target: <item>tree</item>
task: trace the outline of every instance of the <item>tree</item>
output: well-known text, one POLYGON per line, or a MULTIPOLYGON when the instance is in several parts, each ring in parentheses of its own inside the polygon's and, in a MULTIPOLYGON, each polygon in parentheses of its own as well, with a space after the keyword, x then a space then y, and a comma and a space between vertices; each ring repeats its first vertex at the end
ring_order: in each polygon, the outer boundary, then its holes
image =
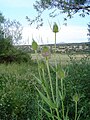
POLYGON ((15 20, 12 21, 5 19, 3 15, 2 14, 1 12, 0 14, 0 63, 4 63, 4 62, 8 63, 15 62, 19 63, 22 62, 27 62, 31 61, 31 56, 26 53, 22 51, 17 49, 14 45, 14 43, 18 42, 22 37, 21 34, 22 36, 21 32, 22 34, 22 27, 20 23, 15 20))
MULTIPOLYGON (((38 16, 33 20, 31 20, 27 15, 26 17, 30 23, 31 24, 35 22, 37 22, 41 27, 43 24, 42 14, 46 9, 50 10, 53 9, 53 11, 49 13, 49 17, 54 17, 62 13, 66 13, 67 15, 67 17, 71 18, 73 15, 80 12, 80 13, 79 15, 83 17, 85 17, 86 13, 88 15, 90 15, 90 0, 37 0, 34 5, 34 7, 38 13, 38 16), (58 9, 58 13, 57 15, 57 11, 58 9)), ((66 20, 67 20, 67 18, 63 19, 66 20)))
POLYGON ((5 17, 1 14, 3 13, 0 13, 0 38, 10 38, 11 39, 13 44, 18 43, 19 39, 20 41, 22 37, 22 31, 23 27, 22 26, 18 21, 14 20, 12 22, 9 18, 8 20, 4 18, 5 17))
POLYGON ((18 43, 18 41, 22 39, 22 31, 23 27, 22 26, 19 22, 15 20, 12 21, 9 19, 5 21, 3 27, 4 27, 4 31, 5 37, 11 37, 13 44, 18 43))
POLYGON ((0 15, 0 39, 1 39, 4 37, 4 33, 2 25, 3 24, 5 20, 3 15, 2 14, 1 12, 0 15))

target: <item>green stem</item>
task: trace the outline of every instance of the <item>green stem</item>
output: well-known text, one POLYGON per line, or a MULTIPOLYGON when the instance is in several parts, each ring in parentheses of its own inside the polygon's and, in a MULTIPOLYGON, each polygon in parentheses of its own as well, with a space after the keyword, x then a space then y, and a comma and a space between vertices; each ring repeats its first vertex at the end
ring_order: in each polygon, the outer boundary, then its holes
POLYGON ((75 120, 77 120, 77 102, 75 102, 75 120))
MULTIPOLYGON (((50 99, 49 92, 48 94, 49 87, 48 89, 48 84, 45 78, 44 69, 42 69, 43 76, 44 82, 46 89, 47 98, 50 99)), ((51 114, 53 114, 52 109, 50 107, 51 114)), ((52 115, 52 119, 54 120, 54 117, 52 115)))
POLYGON ((55 102, 53 89, 52 81, 51 77, 50 72, 48 61, 48 59, 46 59, 46 64, 48 72, 49 79, 51 91, 53 100, 55 102))
POLYGON ((55 54, 56 52, 56 32, 55 34, 55 54))
POLYGON ((57 71, 57 67, 56 54, 56 32, 55 34, 55 54, 54 52, 55 56, 55 62, 56 74, 56 98, 57 108, 59 105, 58 101, 59 103, 59 94, 58 90, 59 92, 58 82, 57 71))
POLYGON ((56 111, 58 119, 58 120, 62 120, 60 118, 58 109, 59 105, 59 94, 58 90, 59 92, 58 82, 57 71, 57 67, 56 54, 56 32, 55 35, 55 51, 54 55, 55 57, 55 61, 56 73, 56 100, 57 106, 56 111))
POLYGON ((63 120, 64 120, 64 94, 63 83, 63 79, 61 79, 61 88, 62 98, 62 102, 61 100, 62 104, 62 110, 63 120))
POLYGON ((41 81, 41 76, 39 64, 38 55, 37 50, 35 50, 35 52, 37 60, 38 68, 38 73, 41 81))
POLYGON ((57 114, 58 120, 61 120, 61 117, 60 119, 58 108, 56 108, 56 112, 57 114))

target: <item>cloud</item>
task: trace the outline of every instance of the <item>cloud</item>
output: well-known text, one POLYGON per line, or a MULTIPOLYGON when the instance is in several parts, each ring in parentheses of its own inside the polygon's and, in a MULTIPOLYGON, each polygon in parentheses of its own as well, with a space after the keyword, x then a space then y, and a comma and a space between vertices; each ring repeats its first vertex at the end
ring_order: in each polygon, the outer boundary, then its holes
MULTIPOLYGON (((57 34, 57 43, 62 43, 62 42, 66 43, 70 43, 75 42, 73 43, 78 42, 85 42, 89 41, 87 39, 87 29, 86 27, 76 26, 67 26, 65 27, 65 26, 61 28, 61 29, 57 34)), ((27 27, 29 26, 25 27, 24 26, 23 33, 23 40, 22 44, 26 43, 27 44, 31 44, 32 42, 32 36, 38 43, 39 44, 47 44, 47 43, 49 44, 54 43, 54 34, 49 27, 43 27, 39 30, 38 30, 33 27, 27 27)))

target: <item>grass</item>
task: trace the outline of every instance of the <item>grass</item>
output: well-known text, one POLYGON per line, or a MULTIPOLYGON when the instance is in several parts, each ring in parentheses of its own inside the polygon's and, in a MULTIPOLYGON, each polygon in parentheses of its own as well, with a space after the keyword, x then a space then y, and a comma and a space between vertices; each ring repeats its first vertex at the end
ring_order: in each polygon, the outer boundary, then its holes
MULTIPOLYGON (((45 120, 43 119, 48 120, 47 115, 46 117, 44 113, 38 105, 38 104, 41 105, 43 104, 43 106, 47 111, 48 109, 47 105, 44 104, 46 103, 42 103, 41 100, 36 91, 35 86, 39 86, 38 85, 35 79, 32 75, 33 73, 37 78, 38 74, 37 69, 37 65, 35 64, 30 65, 25 63, 18 64, 14 63, 10 64, 0 64, 0 119, 6 120, 7 119, 13 120, 12 119, 24 120, 28 119, 33 120, 41 120, 39 119, 45 120)), ((73 94, 75 89, 81 94, 84 94, 84 98, 81 100, 80 100, 78 109, 80 109, 84 104, 83 114, 82 112, 83 119, 81 120, 86 120, 83 118, 87 118, 87 120, 89 120, 89 113, 88 115, 89 107, 89 98, 88 100, 89 95, 90 73, 90 63, 87 63, 85 59, 85 61, 80 61, 80 59, 84 57, 86 60, 85 55, 76 55, 72 56, 75 58, 76 56, 76 61, 71 64, 70 66, 70 57, 67 57, 69 56, 65 54, 59 55, 61 54, 55 54, 58 62, 61 56, 61 61, 63 65, 67 66, 68 70, 68 75, 66 78, 67 86, 68 92, 67 90, 68 97, 66 98, 68 103, 69 102, 72 100, 69 101, 69 97, 73 94), (78 59, 79 62, 77 62, 78 59)), ((73 107, 74 109, 73 103, 71 107, 70 105, 69 107, 70 110, 69 115, 72 116, 74 111, 73 107)), ((51 55, 50 62, 53 63, 54 63, 54 55, 51 55)), ((51 74, 54 81, 55 78, 55 73, 50 70, 51 72, 51 74)), ((33 59, 36 59, 36 57, 34 53, 33 55, 33 59)), ((47 74, 49 73, 45 73, 46 75, 45 79, 47 79, 47 74)), ((40 60, 45 58, 43 58, 43 57, 39 57, 40 60)), ((53 109, 52 112, 54 112, 53 109)), ((40 86, 39 87, 41 90, 40 86)))
MULTIPOLYGON (((85 57, 87 57, 88 54, 76 54, 72 55, 71 54, 69 58, 69 55, 67 54, 62 54, 56 53, 56 57, 57 63, 61 63, 62 65, 66 65, 70 63, 70 58, 71 57, 73 57, 73 59, 79 60, 85 57)), ((51 54, 49 61, 52 65, 55 61, 55 57, 54 54, 51 54)), ((45 60, 44 59, 41 54, 39 54, 39 58, 37 59, 41 60, 45 60)), ((31 54, 33 60, 36 60, 36 55, 35 54, 31 54)), ((90 59, 90 56, 89 57, 90 59)))

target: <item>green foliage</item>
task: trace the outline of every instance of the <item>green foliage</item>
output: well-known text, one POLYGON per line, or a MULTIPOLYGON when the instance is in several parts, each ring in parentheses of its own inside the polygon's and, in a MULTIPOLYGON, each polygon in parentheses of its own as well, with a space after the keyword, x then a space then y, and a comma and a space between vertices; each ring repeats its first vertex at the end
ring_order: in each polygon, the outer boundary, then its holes
MULTIPOLYGON (((90 119, 90 113, 89 115, 90 107, 89 109, 90 104, 89 100, 90 94, 90 58, 88 57, 84 57, 80 60, 76 60, 72 58, 71 59, 70 63, 67 67, 68 75, 66 78, 66 83, 67 95, 67 101, 69 105, 69 101, 68 98, 74 94, 75 93, 81 94, 79 95, 81 96, 78 108, 79 111, 82 106, 83 108, 83 109, 80 116, 81 116, 80 119, 81 120, 86 120, 90 119)), ((68 114, 72 115, 74 111, 72 107, 73 106, 69 106, 70 108, 70 113, 68 114)))
POLYGON ((5 20, 1 13, 0 14, 0 63, 4 63, 4 62, 8 63, 15 62, 19 63, 24 62, 29 62, 30 64, 31 60, 31 56, 24 52, 16 49, 13 44, 14 42, 19 40, 21 37, 21 28, 20 30, 21 24, 19 22, 15 21, 13 21, 13 22, 9 20, 7 21, 5 20), (13 30, 13 34, 11 34, 12 32, 13 30))
POLYGON ((4 38, 0 40, 0 63, 4 63, 4 62, 8 63, 15 62, 19 63, 24 62, 29 62, 27 63, 33 62, 31 60, 31 56, 24 52, 20 50, 17 50, 12 44, 12 42, 10 38, 5 38, 7 39, 4 38))
MULTIPOLYGON (((48 119, 55 120, 77 120, 89 119, 90 118, 89 113, 89 109, 87 106, 90 104, 89 99, 89 94, 87 94, 87 92, 90 93, 89 88, 90 84, 89 83, 90 77, 90 72, 89 67, 87 70, 87 66, 90 66, 90 62, 89 56, 85 57, 83 57, 80 61, 72 59, 72 57, 70 57, 71 61, 70 60, 70 65, 64 68, 62 68, 61 64, 58 64, 56 58, 56 51, 54 54, 55 60, 53 65, 52 66, 49 62, 49 58, 46 56, 42 56, 45 57, 43 63, 44 63, 43 68, 41 63, 38 59, 38 57, 37 56, 38 68, 38 72, 39 76, 33 75, 37 81, 40 86, 41 87, 37 87, 36 85, 36 88, 42 100, 42 102, 41 100, 42 105, 40 105, 41 109, 46 113, 48 119), (87 104, 84 103, 88 102, 87 103, 87 104), (53 74, 52 72, 53 70, 53 74), (87 85, 89 84, 89 86, 87 85)), ((42 48, 42 52, 47 52, 50 50, 46 47, 42 48)), ((56 34, 55 35, 55 50, 56 48, 56 34)), ((38 56, 37 50, 36 52, 37 53, 36 55, 38 56)), ((56 33, 56 31, 54 32, 56 33)))
POLYGON ((31 66, 27 64, 8 64, 7 66, 3 64, 1 64, 0 67, 0 120, 32 120, 36 120, 38 117, 38 112, 37 95, 37 91, 36 91, 34 86, 36 83, 34 79, 30 73, 32 72, 37 73, 37 69, 34 68, 37 66, 31 66))

